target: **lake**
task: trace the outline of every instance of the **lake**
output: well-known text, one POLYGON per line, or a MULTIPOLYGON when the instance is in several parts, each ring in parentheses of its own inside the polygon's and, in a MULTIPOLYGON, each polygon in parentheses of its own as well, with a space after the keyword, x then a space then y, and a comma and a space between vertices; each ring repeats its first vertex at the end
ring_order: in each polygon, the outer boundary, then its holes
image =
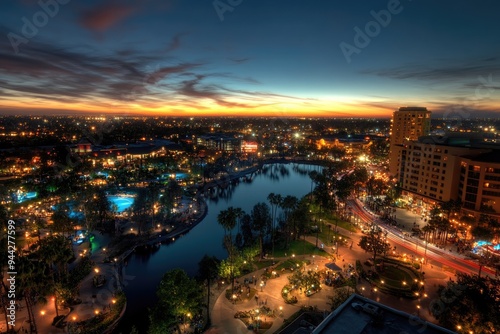
POLYGON ((222 259, 227 258, 227 253, 222 244, 224 231, 217 221, 217 216, 219 212, 231 206, 241 208, 248 214, 256 203, 265 201, 268 205, 267 196, 272 192, 283 196, 292 195, 300 198, 311 191, 311 180, 307 173, 312 170, 321 171, 321 167, 313 165, 295 164, 266 164, 261 171, 253 175, 252 180, 244 181, 207 195, 208 212, 205 218, 189 232, 171 243, 163 245, 155 252, 144 254, 134 253, 128 258, 128 262, 125 268, 125 291, 128 303, 126 313, 115 333, 128 334, 133 324, 144 334, 149 320, 147 309, 153 306, 156 299, 155 292, 158 284, 165 272, 175 268, 182 268, 191 276, 196 275, 198 268, 198 263, 205 254, 222 259))

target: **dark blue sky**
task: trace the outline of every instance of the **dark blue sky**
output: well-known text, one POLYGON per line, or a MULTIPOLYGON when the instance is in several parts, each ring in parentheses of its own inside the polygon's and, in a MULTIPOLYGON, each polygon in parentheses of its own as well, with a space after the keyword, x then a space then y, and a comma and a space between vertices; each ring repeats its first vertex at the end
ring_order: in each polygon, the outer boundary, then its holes
POLYGON ((22 0, 1 2, 0 87, 0 113, 114 112, 122 114, 147 113, 166 115, 196 115, 201 114, 239 115, 262 114, 279 116, 299 114, 330 116, 389 116, 392 110, 402 105, 421 105, 440 113, 449 111, 488 116, 500 109, 500 3, 493 1, 452 1, 408 0, 396 1, 214 0, 130 1, 22 0), (379 13, 381 22, 377 22, 373 13, 379 13))

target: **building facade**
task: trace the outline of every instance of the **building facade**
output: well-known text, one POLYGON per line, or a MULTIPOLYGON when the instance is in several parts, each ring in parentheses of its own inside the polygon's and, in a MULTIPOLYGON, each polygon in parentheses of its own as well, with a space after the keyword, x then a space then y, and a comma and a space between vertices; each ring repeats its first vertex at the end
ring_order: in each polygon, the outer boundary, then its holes
POLYGON ((493 216, 500 216, 500 145, 488 141, 480 135, 450 134, 444 137, 438 136, 428 136, 420 137, 418 141, 409 141, 400 146, 399 167, 397 175, 398 183, 404 195, 408 195, 432 205, 458 199, 462 203, 465 213, 477 217, 482 213, 487 213, 493 216))
POLYGON ((393 117, 391 121, 390 142, 390 159, 389 170, 392 175, 396 177, 401 167, 401 161, 398 160, 401 154, 401 146, 407 141, 413 141, 418 140, 419 137, 428 135, 430 132, 431 111, 429 111, 424 107, 402 107, 393 113, 393 117))
POLYGON ((476 216, 481 213, 485 213, 492 216, 500 217, 500 151, 494 151, 487 153, 472 157, 462 157, 460 166, 459 177, 458 199, 463 203, 462 210, 472 215, 476 216))

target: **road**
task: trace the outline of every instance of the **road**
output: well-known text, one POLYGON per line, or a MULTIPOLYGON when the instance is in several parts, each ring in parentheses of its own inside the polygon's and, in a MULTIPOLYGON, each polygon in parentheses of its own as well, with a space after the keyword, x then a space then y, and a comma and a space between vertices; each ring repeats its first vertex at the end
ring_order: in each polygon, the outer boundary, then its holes
MULTIPOLYGON (((480 265, 463 256, 437 247, 431 244, 425 242, 417 237, 411 237, 405 236, 404 231, 399 228, 387 224, 379 219, 379 217, 365 209, 359 200, 349 200, 348 205, 354 214, 358 216, 364 223, 376 223, 381 227, 383 231, 387 232, 387 239, 400 250, 405 249, 413 253, 418 257, 426 259, 427 263, 438 263, 445 267, 448 267, 460 272, 468 274, 478 274, 480 265)), ((495 271, 486 267, 482 267, 482 273, 487 274, 494 277, 495 271)))

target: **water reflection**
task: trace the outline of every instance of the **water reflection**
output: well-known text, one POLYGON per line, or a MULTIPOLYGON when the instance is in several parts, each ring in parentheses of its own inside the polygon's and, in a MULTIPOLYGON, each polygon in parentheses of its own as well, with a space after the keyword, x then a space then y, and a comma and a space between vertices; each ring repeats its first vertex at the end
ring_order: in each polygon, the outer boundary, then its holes
POLYGON ((224 258, 228 255, 222 245, 224 231, 217 221, 217 216, 220 211, 226 209, 230 206, 241 208, 249 214, 253 206, 259 202, 267 202, 267 196, 272 192, 284 196, 291 195, 300 198, 308 193, 311 187, 311 181, 308 175, 311 170, 321 171, 322 167, 311 165, 283 164, 264 165, 261 170, 241 178, 234 182, 228 182, 221 186, 206 191, 205 196, 208 206, 208 212, 203 221, 190 231, 169 244, 162 244, 155 252, 145 253, 135 253, 129 258, 125 273, 135 278, 129 281, 124 289, 128 299, 126 314, 122 322, 115 332, 125 334, 129 333, 133 323, 139 328, 141 333, 145 332, 148 320, 147 315, 147 308, 154 304, 156 286, 165 272, 175 268, 182 268, 191 276, 196 275, 198 263, 205 254, 216 256, 220 259, 224 258))

